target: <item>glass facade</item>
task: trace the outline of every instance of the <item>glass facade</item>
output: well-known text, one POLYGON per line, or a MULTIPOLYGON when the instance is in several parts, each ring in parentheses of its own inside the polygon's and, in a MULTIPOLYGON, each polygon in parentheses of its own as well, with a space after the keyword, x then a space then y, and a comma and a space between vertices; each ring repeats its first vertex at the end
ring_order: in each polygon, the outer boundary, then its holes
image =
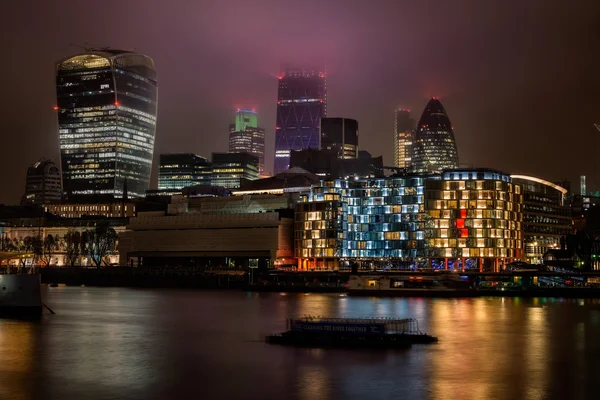
POLYGON ((264 166, 265 144, 265 130, 258 127, 258 117, 256 112, 245 110, 237 110, 235 118, 235 124, 230 124, 229 143, 229 152, 245 152, 255 155, 259 160, 259 176, 265 176, 264 166))
POLYGON ((424 256, 425 230, 426 213, 424 207, 424 178, 419 176, 408 176, 404 177, 322 181, 320 186, 313 187, 309 193, 301 197, 296 209, 296 256, 301 258, 308 257, 332 257, 366 259, 371 258, 415 258, 424 256))
POLYGON ((429 217, 427 229, 427 244, 429 258, 496 258, 517 259, 522 257, 522 247, 523 217, 522 210, 523 198, 520 186, 512 183, 510 176, 493 170, 458 170, 450 172, 443 172, 441 180, 427 180, 425 188, 426 206, 429 217))
POLYGON ((403 109, 395 110, 394 129, 394 167, 408 169, 412 163, 413 140, 414 120, 410 116, 410 110, 403 109))
POLYGON ((149 187, 154 147, 157 106, 157 83, 154 62, 147 56, 120 50, 99 49, 71 57, 58 63, 56 79, 57 102, 56 109, 58 116, 61 159, 64 192, 67 198, 89 195, 110 195, 122 198, 125 186, 130 197, 141 197, 149 187))
POLYGON ((277 107, 274 170, 275 174, 280 173, 289 168, 291 150, 319 149, 319 134, 320 118, 327 116, 327 95, 326 76, 325 72, 318 69, 286 68, 284 73, 279 77, 277 107))
POLYGON ((158 190, 180 190, 186 187, 202 185, 211 185, 212 171, 211 163, 205 158, 192 153, 184 153, 182 154, 160 154, 160 160, 158 186, 158 190))
POLYGON ((520 186, 512 183, 510 176, 494 170, 454 170, 440 174, 413 174, 382 178, 325 180, 300 197, 295 209, 295 254, 299 261, 299 269, 309 269, 310 265, 337 266, 341 260, 409 261, 409 265, 423 265, 448 267, 448 258, 453 266, 461 265, 465 268, 476 267, 490 269, 499 268, 501 262, 522 257, 523 199, 520 186))
POLYGON ((459 167, 459 161, 457 148, 451 123, 440 101, 436 98, 432 98, 427 105, 420 119, 416 129, 413 151, 412 166, 414 171, 419 172, 440 172, 445 169, 454 169, 459 167))
POLYGON ((534 264, 541 264, 543 255, 549 250, 556 250, 561 248, 561 240, 565 240, 567 235, 571 233, 572 227, 571 207, 565 206, 564 201, 567 192, 565 188, 550 182, 538 178, 520 175, 512 175, 513 182, 521 184, 523 192, 523 236, 525 255, 525 261, 534 264))
POLYGON ((320 123, 321 129, 320 136, 321 140, 320 147, 321 149, 335 152, 340 159, 349 159, 358 157, 358 123, 355 119, 339 118, 322 118, 320 123))
POLYGON ((57 202, 61 200, 62 192, 61 177, 59 169, 53 161, 41 159, 29 167, 27 172, 25 192, 22 202, 24 204, 45 204, 53 202, 57 202))
POLYGON ((212 162, 213 166, 212 173, 212 186, 219 186, 231 189, 235 189, 240 188, 242 179, 255 180, 259 178, 259 164, 258 157, 248 153, 212 153, 212 162))

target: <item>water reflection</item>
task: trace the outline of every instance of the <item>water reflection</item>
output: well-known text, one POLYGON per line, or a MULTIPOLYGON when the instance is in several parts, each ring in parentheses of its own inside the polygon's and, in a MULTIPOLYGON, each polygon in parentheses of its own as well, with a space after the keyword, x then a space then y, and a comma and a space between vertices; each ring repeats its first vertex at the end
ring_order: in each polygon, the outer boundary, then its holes
POLYGON ((56 288, 45 295, 47 302, 59 313, 38 323, 0 320, 0 399, 49 399, 116 398, 139 399, 205 398, 375 399, 388 398, 439 399, 494 399, 595 398, 597 377, 600 373, 600 302, 594 300, 514 299, 424 299, 356 298, 336 295, 272 294, 77 288, 56 288), (418 317, 421 329, 440 337, 439 344, 400 351, 359 351, 288 348, 268 345, 261 339, 265 334, 285 329, 285 319, 306 314, 332 316, 418 317))

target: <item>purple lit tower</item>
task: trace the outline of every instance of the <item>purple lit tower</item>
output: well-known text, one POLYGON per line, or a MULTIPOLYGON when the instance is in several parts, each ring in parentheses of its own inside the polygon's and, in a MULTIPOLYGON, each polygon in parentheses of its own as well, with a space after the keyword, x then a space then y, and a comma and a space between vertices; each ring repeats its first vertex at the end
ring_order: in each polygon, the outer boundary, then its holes
POLYGON ((277 109, 274 170, 276 174, 284 171, 289 168, 289 164, 291 151, 311 148, 319 149, 319 141, 320 119, 327 116, 327 96, 326 75, 325 71, 317 68, 294 68, 286 67, 279 78, 277 109))

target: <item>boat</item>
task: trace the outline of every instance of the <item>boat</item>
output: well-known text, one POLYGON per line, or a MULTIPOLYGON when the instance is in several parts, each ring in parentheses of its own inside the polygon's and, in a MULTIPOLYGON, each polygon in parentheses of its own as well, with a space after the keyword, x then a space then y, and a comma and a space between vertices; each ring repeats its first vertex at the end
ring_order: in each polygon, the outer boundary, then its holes
POLYGON ((477 294, 476 290, 470 286, 470 282, 455 274, 447 274, 441 273, 416 275, 412 273, 408 274, 350 275, 347 289, 349 295, 356 296, 418 296, 451 297, 462 296, 469 297, 477 294))
POLYGON ((266 343, 302 347, 335 347, 358 348, 408 348, 415 344, 423 344, 436 343, 439 339, 419 331, 417 320, 412 318, 398 319, 376 318, 332 318, 308 316, 303 318, 287 320, 287 331, 277 334, 266 336, 266 343))
POLYGON ((0 275, 0 317, 38 317, 42 315, 41 282, 40 274, 35 273, 31 274, 19 273, 16 274, 4 273, 0 275))

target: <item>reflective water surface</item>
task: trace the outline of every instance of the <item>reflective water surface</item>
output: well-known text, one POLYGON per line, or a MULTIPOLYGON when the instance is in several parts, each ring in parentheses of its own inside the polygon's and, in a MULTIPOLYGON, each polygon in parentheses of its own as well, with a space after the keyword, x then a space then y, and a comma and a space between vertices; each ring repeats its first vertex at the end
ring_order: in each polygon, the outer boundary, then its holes
POLYGON ((56 315, 46 314, 41 322, 0 320, 0 399, 283 399, 570 399, 599 398, 600 368, 600 303, 596 300, 526 299, 416 299, 354 298, 337 295, 218 292, 59 287, 47 289, 44 295, 46 303, 56 311, 56 315), (283 330, 286 318, 305 314, 331 316, 417 317, 422 330, 440 337, 439 344, 398 351, 296 349, 268 345, 263 342, 264 335, 283 330))

